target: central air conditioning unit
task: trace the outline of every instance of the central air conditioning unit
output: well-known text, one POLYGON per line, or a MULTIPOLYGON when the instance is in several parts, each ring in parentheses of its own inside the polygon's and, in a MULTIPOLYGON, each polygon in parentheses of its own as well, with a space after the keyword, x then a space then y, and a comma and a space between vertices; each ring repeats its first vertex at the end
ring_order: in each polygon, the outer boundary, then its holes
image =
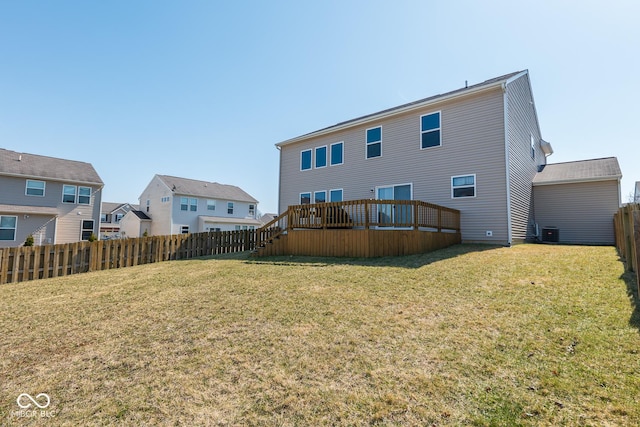
POLYGON ((559 241, 559 229, 556 227, 543 227, 542 230, 542 242, 558 243, 559 241))

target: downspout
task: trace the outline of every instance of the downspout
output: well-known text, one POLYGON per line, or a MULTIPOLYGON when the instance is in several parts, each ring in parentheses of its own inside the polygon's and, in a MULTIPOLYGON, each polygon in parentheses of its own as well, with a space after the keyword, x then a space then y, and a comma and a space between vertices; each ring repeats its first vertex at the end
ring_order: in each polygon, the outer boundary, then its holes
POLYGON ((506 184, 506 198, 507 220, 507 231, 508 236, 507 245, 512 246, 512 225, 511 202, 510 179, 510 167, 509 132, 508 106, 507 85, 506 82, 502 84, 504 112, 505 146, 505 162, 506 184))

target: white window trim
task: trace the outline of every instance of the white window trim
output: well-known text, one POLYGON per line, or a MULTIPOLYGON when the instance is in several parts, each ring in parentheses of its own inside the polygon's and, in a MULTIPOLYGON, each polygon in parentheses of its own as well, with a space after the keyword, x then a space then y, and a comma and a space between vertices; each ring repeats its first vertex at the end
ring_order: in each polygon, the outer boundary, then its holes
POLYGON ((215 211, 216 209, 216 200, 208 199, 207 202, 207 211, 215 211), (210 208, 211 207, 213 208, 210 208))
POLYGON ((78 192, 78 187, 73 185, 64 184, 63 186, 62 197, 62 203, 71 204, 76 204, 77 200, 78 192), (74 201, 72 202, 66 202, 64 201, 65 195, 66 195, 64 191, 65 187, 73 187, 74 189, 74 201))
POLYGON ((530 143, 530 151, 531 157, 534 161, 536 157, 535 142, 535 138, 533 134, 531 134, 530 143))
POLYGON ((315 161, 311 163, 313 163, 314 169, 321 169, 326 168, 329 164, 329 149, 327 145, 322 145, 324 146, 319 146, 314 148, 314 156, 313 156, 315 161), (318 158, 317 154, 317 150, 322 148, 326 149, 325 150, 325 166, 317 166, 317 162, 318 158))
POLYGON ((300 171, 305 171, 312 170, 314 165, 313 158, 313 149, 307 149, 305 150, 301 150, 300 155, 300 171), (304 152, 309 152, 311 153, 310 166, 308 169, 304 169, 302 168, 303 164, 303 153, 306 153, 304 152))
POLYGON ((327 202, 327 195, 328 195, 326 190, 320 190, 318 191, 314 191, 313 194, 313 203, 324 203, 322 202, 318 202, 316 199, 316 194, 319 193, 324 193, 325 202, 327 202))
POLYGON ((187 197, 180 197, 179 202, 179 207, 180 211, 188 212, 189 210, 189 198, 187 197), (184 199, 186 199, 186 203, 182 203, 183 198, 184 199), (187 207, 186 209, 182 209, 182 207, 183 205, 187 207))
POLYGON ((230 215, 234 215, 234 211, 235 207, 234 202, 227 202, 227 214, 230 215), (231 212, 228 211, 231 210, 231 212))
POLYGON ((309 194, 309 203, 313 203, 310 201, 312 200, 313 192, 308 191, 304 191, 300 193, 299 192, 298 204, 300 205, 304 204, 302 202, 302 195, 305 194, 309 194))
POLYGON ((26 196, 35 197, 45 197, 46 193, 46 181, 36 180, 27 179, 26 181, 25 190, 25 194, 26 196), (28 194, 29 184, 29 182, 34 182, 43 183, 44 185, 43 189, 43 194, 41 195, 28 194))
POLYGON ((14 231, 14 238, 11 240, 0 240, 0 242, 15 242, 17 238, 18 218, 16 215, 0 215, 0 217, 11 217, 15 218, 15 227, 13 228, 4 228, 7 229, 13 229, 14 231))
POLYGON ((91 221, 92 223, 91 234, 95 234, 95 220, 91 219, 84 219, 80 220, 80 241, 84 241, 88 241, 88 237, 86 240, 84 239, 83 238, 83 232, 90 230, 87 228, 88 229, 83 228, 83 225, 85 221, 91 221))
POLYGON ((461 175, 451 176, 451 198, 454 199, 469 199, 476 198, 477 196, 477 181, 476 174, 465 174, 461 175), (453 182, 455 178, 470 177, 468 176, 472 176, 474 180, 473 188, 474 190, 474 195, 472 196, 468 196, 454 197, 454 188, 464 188, 471 187, 470 185, 460 186, 458 186, 454 187, 453 182))
POLYGON ((419 142, 420 150, 426 150, 440 148, 443 146, 442 118, 442 110, 434 111, 424 114, 420 116, 419 126, 420 134, 419 142), (428 147, 422 147, 422 135, 425 133, 433 132, 437 130, 440 132, 440 144, 436 146, 428 147), (431 129, 427 131, 422 131, 422 118, 426 116, 432 115, 437 113, 439 116, 439 127, 435 129, 431 129))
POLYGON ((344 164, 344 141, 340 141, 330 144, 330 146, 328 155, 329 159, 329 165, 332 166, 336 166, 344 164), (333 146, 337 146, 335 145, 342 145, 342 150, 341 148, 342 154, 342 161, 339 163, 333 163, 332 161, 332 157, 331 153, 332 153, 333 146))
MULTIPOLYGON (((76 198, 77 204, 88 206, 90 206, 92 201, 92 195, 93 191, 91 187, 82 186, 78 186, 77 189, 77 196, 76 198), (81 203, 80 200, 81 195, 80 194, 80 189, 89 189, 89 202, 87 203, 81 203)), ((81 196, 84 197, 88 197, 85 195, 81 196)))
POLYGON ((330 189, 328 194, 329 202, 331 202, 331 193, 335 191, 341 191, 341 200, 339 201, 344 201, 344 189, 342 188, 337 188, 335 189, 330 189))
POLYGON ((383 144, 382 146, 383 139, 382 126, 380 125, 376 126, 369 128, 368 127, 365 131, 365 159, 375 159, 383 157, 383 144), (371 143, 367 141, 367 134, 369 130, 376 129, 376 128, 380 128, 380 139, 379 141, 371 142, 371 143), (368 157, 368 146, 375 144, 380 144, 380 155, 378 156, 372 157, 368 157))

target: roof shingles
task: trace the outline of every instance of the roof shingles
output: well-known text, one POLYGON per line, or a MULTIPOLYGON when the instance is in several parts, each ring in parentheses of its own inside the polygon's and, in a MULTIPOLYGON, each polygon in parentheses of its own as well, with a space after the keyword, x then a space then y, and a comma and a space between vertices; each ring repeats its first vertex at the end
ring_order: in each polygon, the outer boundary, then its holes
POLYGON ((621 178, 622 174, 618 163, 617 158, 613 157, 603 158, 552 164, 548 164, 542 167, 541 171, 536 174, 533 180, 533 185, 541 185, 563 183, 612 180, 621 178))
POLYGON ((84 162, 63 159, 44 156, 26 153, 22 153, 0 148, 0 175, 24 176, 38 178, 45 178, 62 181, 87 183, 103 185, 103 182, 91 164, 84 162))
POLYGON ((177 194, 223 200, 253 203, 259 203, 256 199, 237 186, 182 178, 165 175, 157 175, 165 184, 177 194))

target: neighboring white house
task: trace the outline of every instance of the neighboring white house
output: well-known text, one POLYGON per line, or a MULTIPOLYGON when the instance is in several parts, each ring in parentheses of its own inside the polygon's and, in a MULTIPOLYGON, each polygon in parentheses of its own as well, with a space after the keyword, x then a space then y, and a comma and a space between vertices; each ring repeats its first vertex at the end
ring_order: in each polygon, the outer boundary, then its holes
MULTIPOLYGON (((529 73, 525 70, 494 78, 481 83, 346 121, 275 144, 280 151, 279 212, 285 212, 289 206, 298 204, 366 199, 420 200, 460 210, 462 240, 468 242, 484 242, 510 245, 514 243, 541 238, 540 229, 549 219, 548 210, 534 208, 534 192, 539 191, 548 194, 552 186, 559 191, 571 191, 572 187, 559 182, 547 182, 534 187, 535 176, 547 177, 552 170, 568 171, 581 168, 582 164, 569 165, 559 169, 547 167, 547 157, 553 153, 551 145, 543 139, 532 92, 529 73), (540 225, 536 213, 542 214, 545 223, 540 225)), ((602 200, 601 176, 587 176, 598 169, 587 169, 581 178, 580 193, 592 205, 608 204, 603 209, 607 211, 619 205, 619 171, 605 177, 607 196, 602 200), (599 191, 592 197, 589 188, 599 191)), ((596 223, 607 230, 598 234, 600 243, 613 243, 612 218, 584 222, 591 227, 596 223)), ((562 221, 564 230, 560 230, 560 236, 580 236, 580 221, 562 221)), ((601 209, 579 211, 582 217, 601 216, 601 209)), ((573 219, 577 212, 569 210, 562 214, 573 219)), ((591 240, 591 234, 583 234, 585 244, 591 240)))
POLYGON ((132 209, 121 219, 119 231, 120 237, 130 237, 130 238, 146 236, 150 235, 151 227, 151 218, 143 212, 138 210, 132 209))
MULTIPOLYGON (((226 231, 258 228, 261 224, 257 217, 257 209, 258 201, 243 190, 236 186, 156 174, 140 196, 140 211, 150 219, 148 226, 148 235, 163 235, 212 231, 226 231)), ((121 231, 126 224, 126 237, 139 237, 129 234, 137 228, 141 236, 144 219, 132 211, 126 214, 121 221, 121 231), (129 223, 136 224, 129 229, 129 223)))
POLYGON ((32 235, 36 245, 76 242, 89 239, 91 235, 99 237, 99 228, 101 197, 104 184, 91 164, 82 162, 0 149, 0 247, 10 247, 23 245, 27 236, 32 235))
POLYGON ((635 189, 634 202, 636 203, 640 203, 640 181, 637 181, 635 184, 635 189))

